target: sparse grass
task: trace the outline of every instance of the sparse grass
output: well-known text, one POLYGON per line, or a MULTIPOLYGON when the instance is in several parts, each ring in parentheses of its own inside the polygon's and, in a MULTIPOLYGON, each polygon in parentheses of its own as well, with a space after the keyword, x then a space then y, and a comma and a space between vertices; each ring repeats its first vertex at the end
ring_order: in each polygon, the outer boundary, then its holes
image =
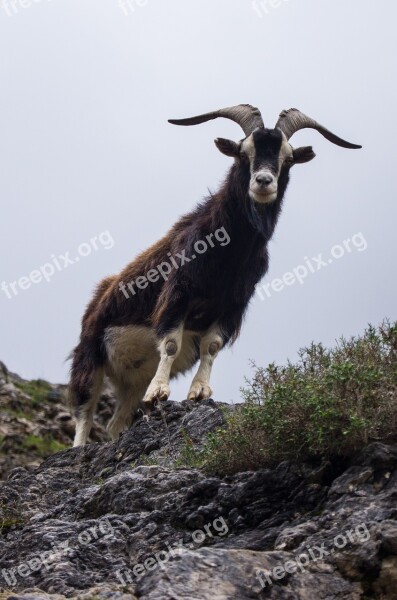
POLYGON ((44 458, 48 457, 53 454, 60 451, 67 449, 69 447, 49 436, 47 437, 41 437, 33 435, 30 435, 23 439, 23 447, 27 450, 32 450, 40 456, 44 458))
POLYGON ((32 420, 32 414, 26 410, 19 409, 6 406, 2 407, 2 411, 8 415, 13 418, 32 420))
POLYGON ((242 392, 246 403, 227 416, 228 427, 209 436, 202 458, 207 471, 222 474, 261 468, 285 459, 308 460, 315 458, 331 458, 337 456, 351 456, 370 441, 379 440, 388 442, 396 440, 397 412, 397 323, 384 322, 378 329, 369 326, 362 336, 348 340, 342 338, 334 349, 328 350, 321 344, 314 344, 300 351, 297 364, 288 363, 284 368, 271 363, 267 368, 255 367, 255 375, 242 392))
POLYGON ((0 535, 6 535, 11 528, 24 524, 26 520, 22 515, 22 510, 17 502, 12 502, 6 505, 0 501, 0 535))
POLYGON ((27 382, 16 382, 15 385, 17 387, 26 394, 30 396, 32 400, 32 407, 39 406, 42 402, 46 400, 48 394, 52 389, 51 385, 47 382, 43 380, 40 379, 27 382))
POLYGON ((179 452, 178 456, 174 463, 176 467, 189 467, 193 468, 202 466, 205 459, 204 455, 204 451, 197 449, 194 444, 191 438, 187 434, 185 430, 182 430, 182 435, 184 440, 184 444, 179 452))
POLYGON ((154 456, 146 455, 142 454, 135 460, 130 463, 130 467, 134 468, 142 466, 156 466, 171 467, 173 463, 170 459, 168 452, 155 453, 157 454, 154 456))

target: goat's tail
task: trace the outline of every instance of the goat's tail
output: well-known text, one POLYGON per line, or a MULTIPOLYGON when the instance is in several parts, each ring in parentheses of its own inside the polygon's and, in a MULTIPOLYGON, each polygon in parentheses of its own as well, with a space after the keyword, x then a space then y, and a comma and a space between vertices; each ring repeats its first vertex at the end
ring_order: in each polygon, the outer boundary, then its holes
POLYGON ((70 375, 70 379, 68 391, 68 398, 70 407, 76 414, 89 402, 94 384, 96 374, 100 366, 95 360, 90 344, 82 340, 71 353, 68 358, 72 360, 70 375))

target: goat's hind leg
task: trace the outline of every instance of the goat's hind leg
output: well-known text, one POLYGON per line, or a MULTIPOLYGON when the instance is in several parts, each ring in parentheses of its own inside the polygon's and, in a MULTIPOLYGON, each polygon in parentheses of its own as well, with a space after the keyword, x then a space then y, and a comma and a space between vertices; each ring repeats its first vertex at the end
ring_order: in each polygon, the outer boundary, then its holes
POLYGON ((73 408, 76 422, 76 431, 73 446, 81 446, 86 444, 92 427, 94 415, 103 384, 103 370, 100 368, 93 368, 86 370, 80 370, 79 366, 74 364, 72 368, 72 375, 69 387, 69 396, 70 402, 73 408))
POLYGON ((142 414, 146 414, 145 406, 142 400, 146 388, 132 385, 125 382, 115 382, 112 377, 111 380, 115 388, 117 399, 116 409, 114 414, 107 426, 107 430, 112 440, 115 440, 119 437, 120 433, 130 427, 138 411, 142 410, 142 414))

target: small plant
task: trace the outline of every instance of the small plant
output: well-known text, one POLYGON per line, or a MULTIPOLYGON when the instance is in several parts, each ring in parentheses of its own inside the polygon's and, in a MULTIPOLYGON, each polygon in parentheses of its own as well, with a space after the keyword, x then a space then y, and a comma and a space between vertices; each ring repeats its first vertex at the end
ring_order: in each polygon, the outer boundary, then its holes
POLYGON ((203 451, 198 449, 194 444, 192 440, 188 435, 185 430, 182 430, 182 434, 184 443, 175 461, 175 467, 185 467, 198 468, 202 467, 205 459, 203 451))
POLYGON ((17 526, 25 523, 25 519, 22 515, 22 511, 18 504, 14 502, 6 505, 0 501, 0 535, 6 535, 10 529, 17 526))
POLYGON ((33 435, 28 435, 23 441, 23 445, 27 450, 31 450, 35 451, 38 455, 44 458, 48 457, 53 454, 60 451, 67 449, 69 447, 49 436, 45 437, 41 437, 33 435))
POLYGON ((314 458, 331 458, 337 456, 351 456, 370 441, 379 440, 389 442, 396 439, 397 414, 397 323, 385 322, 377 329, 369 325, 363 336, 346 340, 342 338, 334 349, 328 350, 321 344, 314 344, 300 351, 298 364, 288 363, 284 368, 271 363, 267 368, 256 367, 254 376, 243 391, 245 402, 227 417, 228 427, 210 435, 204 452, 206 468, 211 472, 228 473, 265 467, 285 459, 310 460, 314 458))

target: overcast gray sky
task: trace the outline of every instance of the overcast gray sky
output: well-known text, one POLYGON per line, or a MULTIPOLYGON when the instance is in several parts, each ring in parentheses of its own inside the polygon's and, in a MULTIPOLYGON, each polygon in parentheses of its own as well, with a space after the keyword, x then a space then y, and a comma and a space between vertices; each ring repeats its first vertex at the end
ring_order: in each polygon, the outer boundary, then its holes
MULTIPOLYGON (((250 373, 250 358, 262 365, 296 358, 297 349, 315 340, 331 345, 337 337, 361 333, 369 321, 377 325, 384 317, 396 318, 396 117, 396 32, 397 5, 389 0, 161 0, 131 0, 122 7, 117 0, 0 0, 0 198, 0 282, 12 283, 43 267, 49 283, 36 275, 10 290, 0 289, 0 359, 21 376, 66 382, 69 371, 64 359, 78 340, 81 317, 95 285, 104 276, 117 272, 139 252, 162 236, 176 219, 221 182, 231 162, 214 148, 214 137, 242 138, 238 125, 222 120, 189 129, 170 126, 166 121, 244 102, 260 106, 266 124, 273 127, 281 109, 297 106, 349 141, 363 144, 364 150, 350 151, 331 145, 315 131, 298 132, 293 145, 313 145, 317 156, 311 163, 294 167, 282 215, 270 246, 271 268, 263 283, 273 284, 252 302, 241 336, 233 348, 224 350, 215 364, 212 382, 217 401, 239 401, 239 388, 250 373), (75 261, 65 268, 66 252, 75 261), (318 254, 327 265, 317 269, 318 254)), ((190 383, 185 377, 172 385, 172 399, 184 398, 190 383)))

